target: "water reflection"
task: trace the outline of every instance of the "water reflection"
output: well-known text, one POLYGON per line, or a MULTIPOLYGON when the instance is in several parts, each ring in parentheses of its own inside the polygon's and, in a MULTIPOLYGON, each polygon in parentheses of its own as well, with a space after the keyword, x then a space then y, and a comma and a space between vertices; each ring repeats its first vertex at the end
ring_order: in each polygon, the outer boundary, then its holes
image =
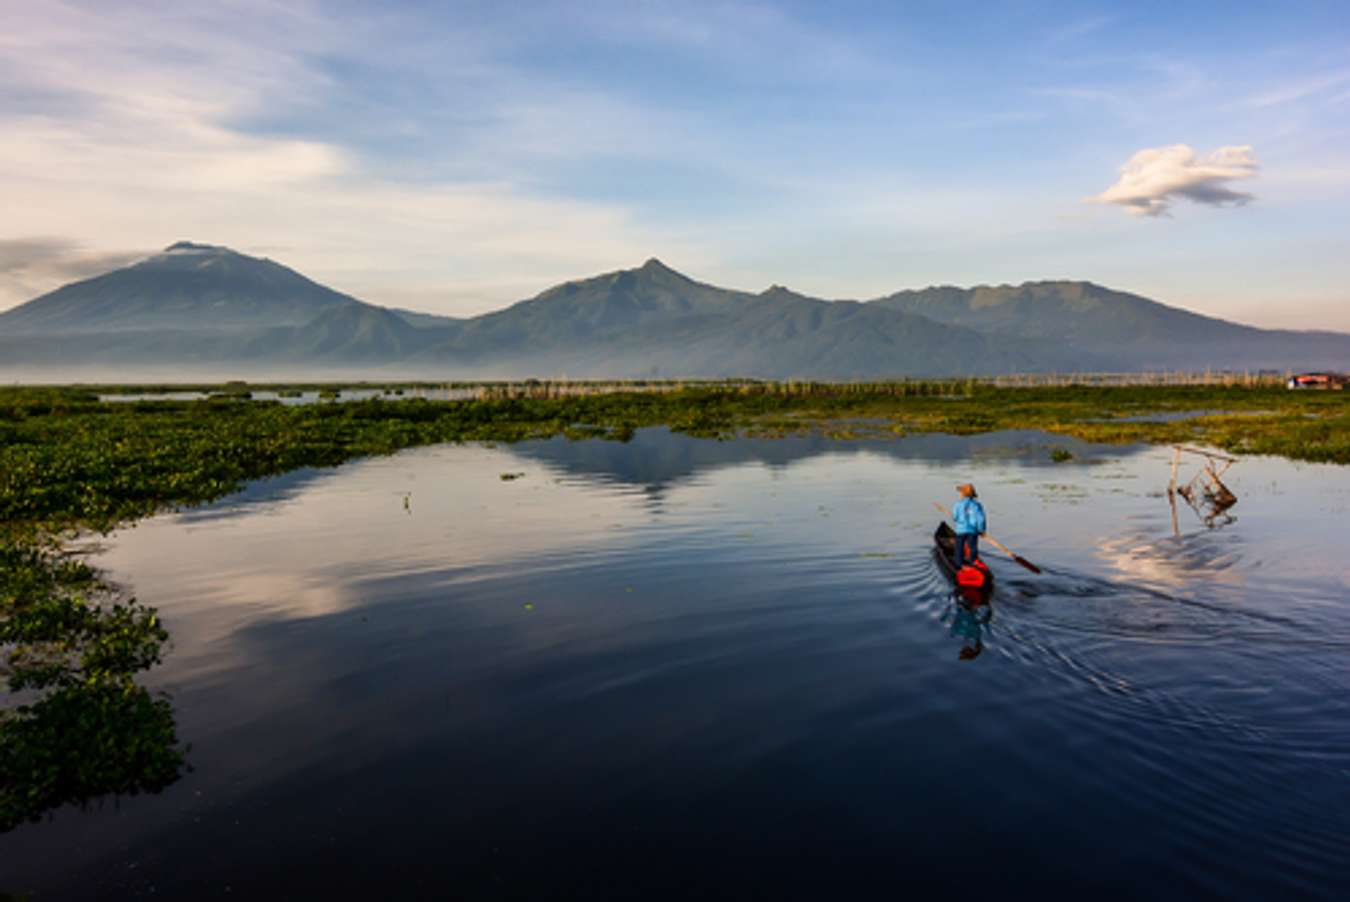
POLYGON ((958 654, 958 660, 974 660, 984 649, 984 636, 990 628, 993 612, 992 604, 987 594, 971 587, 958 587, 953 590, 949 604, 942 617, 942 622, 950 624, 950 637, 961 639, 962 644, 958 654))
POLYGON ((1248 574, 1242 564, 1249 543, 1237 532, 1218 535, 1203 531, 1180 536, 1160 535, 1154 530, 1127 529, 1101 538, 1094 549, 1094 556, 1114 570, 1118 582, 1179 592, 1202 583, 1207 594, 1224 594, 1244 587, 1248 574))
POLYGON ((1132 453, 1136 448, 1096 444, 1030 430, 1011 430, 968 436, 921 434, 898 439, 867 439, 840 441, 813 434, 767 439, 743 438, 732 441, 710 441, 655 428, 637 430, 630 442, 548 440, 523 442, 512 447, 515 453, 548 465, 575 478, 639 486, 652 493, 719 469, 754 464, 781 471, 796 462, 827 455, 853 458, 870 454, 897 461, 936 463, 978 460, 986 463, 1013 462, 1038 470, 1057 468, 1049 453, 1054 448, 1067 448, 1080 460, 1115 458, 1132 453))
POLYGON ((331 897, 529 898, 657 893, 711 896, 827 897, 939 889, 921 875, 963 872, 973 846, 1010 891, 1052 896, 1113 883, 1145 893, 1279 896, 1329 894, 1341 884, 1350 754, 1345 565, 1299 527, 1346 509, 1350 486, 1340 471, 1243 461, 1243 522, 1173 540, 1164 504, 1167 451, 1074 448, 1076 463, 1053 464, 1045 450, 1064 441, 1030 433, 835 443, 815 438, 715 443, 641 429, 630 444, 556 441, 422 449, 263 483, 197 513, 160 517, 113 536, 98 560, 163 614, 175 641, 151 688, 173 690, 181 736, 192 744, 194 771, 160 795, 89 813, 68 811, 0 838, 0 885, 56 898, 169 897, 331 897), (1035 577, 994 556, 999 610, 956 596, 933 560, 931 501, 949 494, 954 464, 979 483, 1004 541, 1048 570, 1035 577), (934 762, 975 762, 955 784, 932 781, 934 762), (951 679, 975 657, 981 680, 951 679))

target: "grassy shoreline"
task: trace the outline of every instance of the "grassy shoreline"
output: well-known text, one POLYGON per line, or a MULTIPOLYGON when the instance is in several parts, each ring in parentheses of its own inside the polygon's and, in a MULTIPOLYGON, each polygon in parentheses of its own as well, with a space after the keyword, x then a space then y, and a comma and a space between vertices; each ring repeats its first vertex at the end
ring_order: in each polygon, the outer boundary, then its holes
POLYGON ((87 388, 0 388, 0 540, 36 541, 74 529, 106 530, 167 506, 200 503, 228 493, 250 479, 438 442, 513 441, 557 435, 625 439, 638 427, 660 425, 698 436, 777 435, 817 430, 841 439, 932 432, 967 434, 1008 429, 1035 429, 1101 443, 1202 443, 1240 454, 1270 454, 1297 460, 1350 464, 1350 392, 1293 392, 1267 385, 1140 387, 998 387, 970 380, 887 383, 750 383, 557 395, 548 383, 517 384, 490 398, 438 401, 405 397, 286 406, 272 401, 254 401, 227 386, 204 400, 99 402, 87 388), (1171 416, 1166 421, 1147 421, 1150 414, 1171 416))

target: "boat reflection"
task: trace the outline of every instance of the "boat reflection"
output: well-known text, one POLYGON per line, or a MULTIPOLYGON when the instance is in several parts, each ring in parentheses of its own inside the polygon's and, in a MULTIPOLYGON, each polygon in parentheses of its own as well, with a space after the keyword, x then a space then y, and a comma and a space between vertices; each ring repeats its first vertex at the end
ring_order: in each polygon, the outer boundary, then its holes
POLYGON ((950 637, 961 639, 962 645, 958 653, 958 660, 972 660, 980 655, 984 647, 983 639, 990 626, 993 612, 989 593, 970 587, 956 587, 951 594, 948 607, 941 617, 942 622, 950 624, 950 637))

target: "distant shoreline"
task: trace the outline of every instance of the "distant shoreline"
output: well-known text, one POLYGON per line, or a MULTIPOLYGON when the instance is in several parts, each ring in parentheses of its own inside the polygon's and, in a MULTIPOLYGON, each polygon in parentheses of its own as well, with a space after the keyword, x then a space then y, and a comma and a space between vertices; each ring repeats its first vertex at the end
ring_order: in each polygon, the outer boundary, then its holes
MULTIPOLYGON (((1202 386, 1283 387, 1295 369, 1277 370, 1171 370, 1103 372, 1037 372, 948 376, 909 376, 884 379, 767 379, 725 376, 675 378, 569 377, 565 375, 525 377, 440 378, 299 373, 290 378, 267 376, 250 379, 189 374, 184 378, 86 378, 48 379, 46 371, 36 370, 16 376, 0 370, 0 386, 86 389, 106 393, 216 392, 239 386, 262 391, 368 389, 529 389, 541 386, 566 387, 581 391, 673 390, 691 388, 816 385, 821 386, 852 386, 883 391, 894 386, 936 383, 966 384, 971 382, 998 388, 1033 387, 1150 387, 1202 386)), ((66 366, 58 371, 66 375, 73 370, 66 366)))

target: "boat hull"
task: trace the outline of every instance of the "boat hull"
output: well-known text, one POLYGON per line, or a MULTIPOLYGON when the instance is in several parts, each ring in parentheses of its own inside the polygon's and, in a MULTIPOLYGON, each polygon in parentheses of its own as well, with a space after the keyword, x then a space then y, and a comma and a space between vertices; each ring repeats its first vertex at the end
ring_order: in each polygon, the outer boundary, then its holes
POLYGON ((968 564, 959 571, 955 564, 955 548, 956 534, 944 520, 934 532, 935 557, 944 573, 960 590, 977 593, 986 599, 992 592, 994 587, 993 573, 981 559, 977 559, 973 566, 968 564))

